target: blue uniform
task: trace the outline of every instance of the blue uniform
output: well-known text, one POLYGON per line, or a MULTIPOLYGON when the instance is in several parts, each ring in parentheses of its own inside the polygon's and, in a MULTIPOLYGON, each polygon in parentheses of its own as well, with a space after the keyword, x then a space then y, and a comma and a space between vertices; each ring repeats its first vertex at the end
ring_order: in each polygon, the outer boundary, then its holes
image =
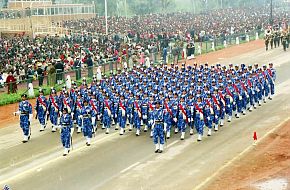
POLYGON ((36 101, 36 106, 35 106, 37 114, 38 119, 41 125, 45 126, 46 124, 46 114, 48 110, 47 111, 48 106, 48 102, 45 96, 39 96, 36 101))
POLYGON ((49 107, 48 105, 49 113, 49 117, 51 122, 53 126, 57 126, 59 109, 60 105, 59 104, 59 97, 55 95, 56 96, 50 96, 49 99, 49 107))
POLYGON ((93 120, 95 120, 95 113, 91 107, 87 105, 87 106, 82 107, 81 111, 82 121, 83 133, 85 137, 92 138, 93 126, 93 120))
POLYGON ((110 128, 111 124, 111 118, 112 102, 109 100, 104 100, 104 108, 102 121, 105 128, 110 128))
POLYGON ((71 133, 71 128, 73 128, 73 122, 72 118, 70 114, 63 114, 60 119, 61 133, 61 140, 63 147, 68 148, 70 148, 71 144, 70 142, 71 136, 70 131, 71 133))
POLYGON ((22 129, 25 137, 26 136, 30 136, 30 122, 29 115, 32 114, 32 108, 31 104, 27 101, 23 101, 19 103, 20 120, 20 126, 22 129))
POLYGON ((194 112, 195 110, 194 117, 194 125, 198 134, 203 135, 204 125, 204 115, 203 117, 204 109, 204 103, 200 102, 197 102, 195 106, 194 112))
POLYGON ((153 140, 154 144, 158 144, 158 139, 159 141, 159 143, 163 145, 165 140, 164 137, 164 130, 163 126, 164 122, 164 114, 163 109, 159 108, 160 109, 155 109, 153 113, 154 123, 155 123, 153 131, 153 140))

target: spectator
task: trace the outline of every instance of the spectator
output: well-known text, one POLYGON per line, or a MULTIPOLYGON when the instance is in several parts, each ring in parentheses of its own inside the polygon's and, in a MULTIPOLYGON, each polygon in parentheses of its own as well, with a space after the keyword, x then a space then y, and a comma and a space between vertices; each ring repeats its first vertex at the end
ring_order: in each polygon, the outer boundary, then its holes
POLYGON ((9 72, 9 74, 7 78, 6 79, 6 83, 8 86, 8 94, 12 93, 16 93, 17 91, 17 86, 16 82, 17 82, 15 77, 13 76, 12 72, 9 72))

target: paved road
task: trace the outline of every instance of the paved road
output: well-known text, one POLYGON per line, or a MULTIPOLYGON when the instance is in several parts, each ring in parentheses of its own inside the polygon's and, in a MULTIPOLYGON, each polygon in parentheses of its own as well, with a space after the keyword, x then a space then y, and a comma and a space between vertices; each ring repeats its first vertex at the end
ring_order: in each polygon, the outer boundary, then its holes
POLYGON ((257 131, 259 137, 261 137, 290 116, 290 104, 289 100, 290 90, 290 53, 276 49, 271 51, 265 52, 263 48, 255 51, 229 59, 220 58, 220 63, 257 63, 261 64, 273 61, 277 66, 278 79, 277 84, 277 95, 270 101, 251 113, 235 120, 221 129, 211 137, 205 137, 201 143, 196 143, 197 135, 191 136, 187 133, 185 141, 179 141, 180 135, 174 135, 167 143, 167 148, 163 154, 155 154, 152 141, 149 137, 149 133, 142 133, 140 137, 136 137, 133 132, 128 132, 123 136, 119 136, 117 131, 111 131, 110 135, 105 135, 103 130, 98 131, 91 147, 86 147, 84 138, 80 135, 74 135, 74 149, 68 157, 62 157, 62 149, 58 133, 53 134, 48 131, 39 134, 35 121, 32 127, 33 137, 30 143, 22 144, 20 129, 13 125, 0 129, 0 185, 9 184, 14 190, 38 190, 83 189, 87 190, 104 189, 118 189, 123 190, 134 189, 177 189, 181 190, 194 189, 207 189, 204 183, 212 180, 211 176, 223 166, 250 146, 252 146, 253 131, 257 131))

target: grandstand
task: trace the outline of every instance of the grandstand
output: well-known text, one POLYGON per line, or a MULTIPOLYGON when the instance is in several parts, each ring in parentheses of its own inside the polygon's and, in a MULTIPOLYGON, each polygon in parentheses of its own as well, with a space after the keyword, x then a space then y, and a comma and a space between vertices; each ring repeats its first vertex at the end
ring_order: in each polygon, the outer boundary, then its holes
POLYGON ((50 0, 8 0, 7 8, 1 9, 0 14, 0 28, 1 36, 5 35, 14 34, 26 34, 30 36, 51 34, 56 34, 61 35, 67 33, 66 29, 62 28, 60 23, 66 20, 89 19, 96 16, 95 8, 95 4, 55 4, 50 0))

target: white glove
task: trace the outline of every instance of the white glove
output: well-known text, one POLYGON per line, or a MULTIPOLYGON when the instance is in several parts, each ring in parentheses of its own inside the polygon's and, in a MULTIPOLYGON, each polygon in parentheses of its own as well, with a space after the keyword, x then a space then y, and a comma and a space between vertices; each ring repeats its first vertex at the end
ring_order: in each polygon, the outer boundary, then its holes
POLYGON ((92 125, 95 125, 96 119, 95 117, 92 117, 92 125))
POLYGON ((140 117, 141 119, 141 115, 142 116, 140 112, 138 112, 139 119, 140 117))
POLYGON ((200 113, 200 120, 204 120, 204 117, 202 113, 200 113))
POLYGON ((74 128, 72 126, 70 133, 71 137, 72 136, 74 132, 74 128))
POLYGON ((181 114, 183 115, 183 120, 187 119, 186 118, 186 115, 185 114, 181 114))
POLYGON ((48 110, 47 109, 46 107, 42 105, 44 111, 48 110))
POLYGON ((239 100, 242 100, 242 96, 240 94, 239 96, 239 100))
POLYGON ((214 114, 213 108, 210 108, 210 113, 213 114, 214 114))
POLYGON ((155 121, 152 125, 152 130, 153 130, 155 126, 155 121))
POLYGON ((176 122, 177 122, 177 118, 173 118, 173 121, 176 122))
POLYGON ((230 95, 230 103, 234 102, 233 101, 233 99, 230 95))
POLYGON ((153 120, 150 120, 149 123, 152 124, 153 124, 153 120))
POLYGON ((143 115, 143 119, 147 119, 147 115, 143 115))
POLYGON ((29 114, 29 122, 32 122, 33 116, 33 114, 29 114))
POLYGON ((56 108, 55 107, 55 112, 58 112, 60 110, 56 108))
POLYGON ((62 115, 62 112, 60 110, 59 114, 61 118, 62 115))
POLYGON ((61 135, 62 130, 61 126, 59 124, 58 129, 59 127, 59 132, 61 135))
POLYGON ((20 111, 15 111, 17 112, 13 112, 13 114, 14 116, 19 115, 20 115, 20 111))
POLYGON ((125 110, 122 110, 122 115, 124 118, 125 114, 125 110))
POLYGON ((111 116, 111 112, 108 108, 108 116, 110 117, 111 116))
POLYGON ((71 108, 70 107, 66 107, 68 108, 68 113, 71 113, 71 108))
POLYGON ((191 122, 194 122, 194 120, 195 119, 191 118, 191 122))

